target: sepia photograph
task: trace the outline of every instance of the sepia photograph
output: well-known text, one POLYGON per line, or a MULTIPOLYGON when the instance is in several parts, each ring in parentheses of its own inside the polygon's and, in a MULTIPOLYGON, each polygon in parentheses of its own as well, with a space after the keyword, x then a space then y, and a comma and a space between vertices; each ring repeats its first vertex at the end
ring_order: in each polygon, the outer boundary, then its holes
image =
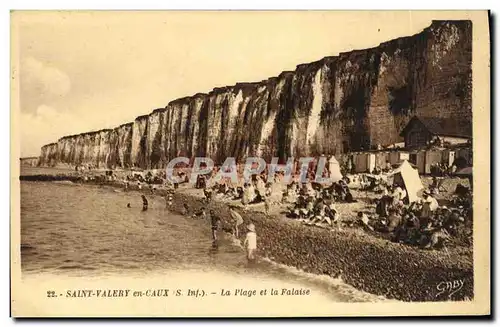
POLYGON ((21 11, 11 11, 11 316, 16 317, 290 317, 467 315, 490 315, 490 54, 489 15, 488 11, 21 11))

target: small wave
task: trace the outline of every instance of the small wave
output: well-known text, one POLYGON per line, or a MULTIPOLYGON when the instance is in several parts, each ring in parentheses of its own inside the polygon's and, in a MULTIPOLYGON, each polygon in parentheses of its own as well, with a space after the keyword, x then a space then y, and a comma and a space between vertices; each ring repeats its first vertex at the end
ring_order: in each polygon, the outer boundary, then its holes
POLYGON ((95 251, 96 254, 101 254, 110 252, 112 250, 109 248, 102 248, 95 251))
POLYGON ((129 272, 125 270, 129 270, 131 269, 135 270, 144 268, 139 264, 140 263, 135 264, 131 262, 116 262, 112 264, 107 264, 104 266, 108 266, 106 267, 114 269, 119 269, 120 272, 124 273, 124 272, 128 273, 129 272))
POLYGON ((58 184, 73 185, 78 185, 73 182, 68 180, 61 180, 59 181, 54 181, 52 182, 58 184))
POLYGON ((96 270, 97 268, 89 266, 85 266, 80 264, 73 264, 69 265, 62 265, 58 267, 58 269, 63 270, 96 270))
POLYGON ((30 251, 35 249, 35 247, 28 244, 21 244, 20 248, 22 252, 23 251, 30 251))
POLYGON ((267 270, 273 270, 280 276, 288 276, 293 275, 294 279, 298 279, 306 283, 318 286, 329 293, 334 293, 336 297, 342 297, 347 302, 379 302, 390 301, 382 296, 371 294, 357 289, 345 283, 340 276, 336 278, 326 275, 322 275, 309 273, 297 268, 277 263, 267 258, 261 258, 262 262, 267 264, 267 270))
POLYGON ((25 258, 33 258, 37 259, 39 255, 39 252, 35 251, 36 250, 31 250, 29 251, 24 251, 22 252, 22 256, 25 258))
POLYGON ((37 260, 41 261, 48 260, 52 259, 52 255, 45 253, 41 253, 37 256, 37 260))

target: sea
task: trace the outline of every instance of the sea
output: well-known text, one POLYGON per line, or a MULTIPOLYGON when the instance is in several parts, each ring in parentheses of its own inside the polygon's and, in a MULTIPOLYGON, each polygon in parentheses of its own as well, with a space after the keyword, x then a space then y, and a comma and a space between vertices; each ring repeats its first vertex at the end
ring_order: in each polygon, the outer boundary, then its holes
MULTIPOLYGON (((22 182, 20 184, 21 198, 20 224, 21 230, 21 265, 23 277, 32 281, 39 281, 45 278, 77 278, 83 279, 116 278, 143 278, 147 276, 175 276, 188 280, 193 277, 199 284, 206 280, 217 281, 223 287, 234 289, 251 285, 264 285, 280 290, 286 289, 305 290, 327 302, 384 302, 384 298, 358 290, 342 281, 342 277, 334 278, 324 275, 316 275, 283 265, 261 257, 256 264, 248 265, 244 250, 227 234, 222 233, 219 248, 213 251, 209 222, 172 213, 166 207, 165 200, 159 196, 149 196, 149 209, 142 212, 142 201, 139 193, 106 186, 77 184, 69 182, 22 182)), ((22 174, 58 173, 53 169, 45 171, 39 168, 23 168, 22 174)))

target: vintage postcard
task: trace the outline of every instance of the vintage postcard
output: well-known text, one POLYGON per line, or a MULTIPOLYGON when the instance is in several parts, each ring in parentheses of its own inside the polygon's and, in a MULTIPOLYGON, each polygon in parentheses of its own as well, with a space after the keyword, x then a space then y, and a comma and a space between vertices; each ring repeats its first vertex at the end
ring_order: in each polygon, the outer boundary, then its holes
POLYGON ((485 11, 11 11, 11 316, 18 317, 283 317, 490 315, 490 55, 489 13, 485 11))

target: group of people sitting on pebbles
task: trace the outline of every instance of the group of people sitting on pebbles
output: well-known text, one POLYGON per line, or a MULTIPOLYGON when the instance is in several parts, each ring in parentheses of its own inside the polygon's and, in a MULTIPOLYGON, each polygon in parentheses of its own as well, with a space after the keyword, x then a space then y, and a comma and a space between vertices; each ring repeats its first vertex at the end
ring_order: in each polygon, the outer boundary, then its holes
MULTIPOLYGON (((439 205, 431 189, 424 191, 421 198, 411 202, 404 186, 396 184, 388 185, 381 179, 373 179, 360 184, 361 190, 378 192, 382 196, 375 201, 376 207, 375 214, 359 211, 354 219, 342 219, 335 203, 351 203, 356 202, 346 180, 342 179, 330 185, 311 182, 304 183, 292 182, 286 185, 280 201, 273 197, 273 189, 276 181, 267 181, 266 175, 254 175, 251 180, 247 181, 241 186, 233 186, 227 183, 221 182, 208 186, 205 180, 201 175, 197 187, 203 189, 206 201, 209 202, 216 196, 222 199, 241 200, 244 211, 249 204, 264 203, 267 216, 273 204, 287 206, 283 213, 289 218, 298 220, 305 224, 340 230, 344 227, 350 227, 357 225, 367 230, 387 235, 392 241, 420 246, 424 248, 434 248, 441 247, 458 233, 460 226, 472 223, 472 210, 471 205, 454 206, 452 201, 453 208, 439 205)), ((470 194, 460 191, 461 203, 468 203, 461 198, 470 198, 470 194)))
POLYGON ((244 210, 246 210, 250 204, 264 203, 265 205, 266 214, 269 214, 271 203, 271 196, 273 192, 272 187, 273 184, 269 182, 265 182, 265 176, 259 175, 254 175, 250 180, 243 183, 243 186, 232 186, 225 182, 215 183, 211 186, 207 185, 204 176, 199 176, 200 183, 196 186, 199 188, 203 188, 205 199, 207 203, 216 197, 222 200, 241 200, 244 210))
POLYGON ((376 231, 388 235, 391 240, 395 242, 404 243, 419 246, 423 248, 438 248, 442 247, 454 237, 458 235, 458 231, 460 227, 466 224, 472 224, 472 207, 460 205, 462 206, 451 208, 444 206, 439 206, 438 202, 429 190, 425 190, 422 197, 410 204, 406 192, 403 187, 396 185, 388 190, 393 193, 385 194, 377 201, 376 210, 376 214, 370 216, 363 212, 358 212, 358 220, 365 229, 372 231, 376 231))
MULTIPOLYGON (((221 199, 240 200, 244 211, 252 204, 263 203, 266 215, 268 215, 272 206, 280 204, 290 205, 285 215, 290 218, 298 219, 309 225, 327 225, 331 227, 338 227, 339 215, 334 205, 335 201, 348 202, 356 202, 346 182, 341 180, 326 187, 322 184, 309 182, 301 184, 295 181, 288 184, 281 194, 281 200, 277 197, 272 196, 277 193, 272 189, 279 181, 268 182, 265 175, 254 175, 250 180, 246 182, 241 186, 233 187, 224 182, 220 183, 215 183, 211 186, 206 185, 204 178, 200 176, 200 182, 197 188, 203 188, 206 202, 209 203, 215 196, 221 199)), ((280 177, 278 174, 276 178, 278 181, 280 177)))
POLYGON ((335 206, 335 202, 345 202, 349 203, 356 202, 347 184, 343 179, 328 186, 317 183, 305 183, 301 186, 297 183, 293 182, 287 186, 287 188, 283 193, 282 204, 292 204, 287 208, 286 215, 288 218, 297 219, 307 225, 313 225, 341 229, 340 213, 335 206))

